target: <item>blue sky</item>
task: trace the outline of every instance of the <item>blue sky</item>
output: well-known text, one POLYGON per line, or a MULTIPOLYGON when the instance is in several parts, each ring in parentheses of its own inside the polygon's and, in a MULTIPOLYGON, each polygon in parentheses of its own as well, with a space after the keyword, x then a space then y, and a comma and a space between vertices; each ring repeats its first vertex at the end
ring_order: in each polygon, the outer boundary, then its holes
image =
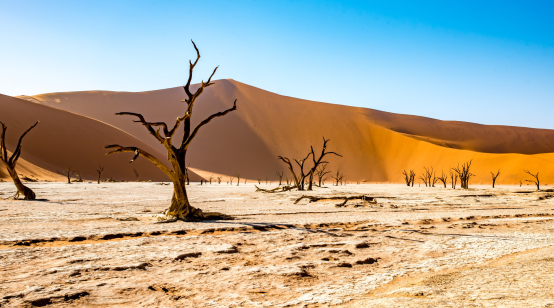
POLYGON ((29 95, 50 92, 90 90, 143 91, 179 86, 186 83, 188 60, 195 56, 189 39, 196 41, 203 55, 194 79, 195 83, 208 76, 215 65, 220 65, 216 78, 230 78, 280 94, 306 99, 451 120, 554 129, 554 1, 194 1, 54 1, 0 0, 0 93, 11 95, 29 95))

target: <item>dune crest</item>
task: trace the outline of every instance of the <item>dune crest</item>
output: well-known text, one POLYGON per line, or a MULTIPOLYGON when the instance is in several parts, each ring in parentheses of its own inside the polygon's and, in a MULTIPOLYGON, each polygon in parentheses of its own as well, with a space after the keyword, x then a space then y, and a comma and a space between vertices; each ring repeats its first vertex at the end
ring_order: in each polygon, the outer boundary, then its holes
MULTIPOLYGON (((202 130, 192 144, 188 154, 193 168, 204 175, 213 174, 232 175, 240 172, 242 177, 252 180, 269 178, 275 180, 277 171, 287 170, 277 159, 278 155, 300 158, 306 156, 312 144, 317 151, 321 146, 323 137, 330 139, 329 148, 342 154, 343 158, 329 157, 329 169, 344 172, 347 181, 388 182, 402 182, 402 170, 413 169, 419 173, 426 166, 432 166, 440 173, 466 161, 474 160, 472 172, 477 175, 470 183, 490 183, 490 171, 503 170, 497 184, 514 184, 526 178, 522 169, 540 171, 546 183, 554 181, 554 130, 488 125, 438 120, 416 116, 395 114, 369 109, 316 102, 279 95, 232 80, 217 80, 214 85, 206 90, 195 106, 194 125, 211 114, 231 107, 234 99, 238 99, 236 112, 213 121, 202 130)), ((132 122, 131 117, 113 115, 122 111, 143 113, 148 121, 165 121, 171 124, 184 107, 180 100, 185 97, 181 87, 145 92, 90 91, 42 94, 33 96, 36 105, 40 104, 96 119, 125 131, 151 148, 161 152, 161 146, 142 126, 132 122)))

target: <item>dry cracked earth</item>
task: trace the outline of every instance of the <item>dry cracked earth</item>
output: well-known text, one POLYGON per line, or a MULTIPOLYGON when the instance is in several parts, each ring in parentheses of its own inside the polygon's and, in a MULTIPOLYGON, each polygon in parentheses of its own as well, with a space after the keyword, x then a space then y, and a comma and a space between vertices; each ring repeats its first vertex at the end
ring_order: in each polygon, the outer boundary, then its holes
MULTIPOLYGON (((468 190, 418 187, 390 184, 332 186, 309 192, 266 193, 256 192, 253 184, 234 186, 222 184, 202 185, 193 182, 188 188, 192 204, 206 211, 216 211, 232 215, 235 220, 157 224, 155 216, 168 207, 173 187, 159 183, 86 183, 28 183, 41 201, 0 200, 0 307, 330 307, 554 307, 554 194, 548 190, 536 192, 529 186, 492 188, 477 186, 468 190), (293 203, 302 193, 317 196, 347 196, 363 194, 376 198, 376 204, 359 200, 349 201, 345 207, 337 207, 338 200, 293 203)), ((0 183, 0 198, 6 198, 14 193, 13 183, 0 183)))

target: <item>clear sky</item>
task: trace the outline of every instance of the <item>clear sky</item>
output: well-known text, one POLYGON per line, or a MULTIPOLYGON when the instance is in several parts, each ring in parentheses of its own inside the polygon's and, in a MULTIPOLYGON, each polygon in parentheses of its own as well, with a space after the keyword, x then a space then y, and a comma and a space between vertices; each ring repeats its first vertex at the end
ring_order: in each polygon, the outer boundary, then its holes
POLYGON ((216 78, 229 78, 284 95, 325 102, 371 108, 398 113, 413 114, 442 119, 554 129, 554 1, 391 1, 218 1, 124 1, 0 0, 0 93, 11 95, 29 95, 51 92, 88 90, 145 91, 179 86, 186 82, 188 62, 195 54, 189 39, 196 41, 203 55, 193 82, 207 78, 214 66, 220 65, 216 78))

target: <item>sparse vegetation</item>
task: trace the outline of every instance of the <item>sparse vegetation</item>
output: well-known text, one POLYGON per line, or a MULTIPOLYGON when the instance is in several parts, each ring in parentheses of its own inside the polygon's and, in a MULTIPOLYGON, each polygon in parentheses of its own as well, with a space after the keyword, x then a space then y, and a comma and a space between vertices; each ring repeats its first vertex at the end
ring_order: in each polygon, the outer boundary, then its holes
POLYGON ((413 171, 415 170, 410 170, 409 173, 404 170, 403 173, 406 185, 409 187, 413 187, 416 175, 417 174, 413 171))
POLYGON ((277 157, 288 165, 288 166, 297 189, 300 190, 305 190, 305 185, 308 184, 307 190, 312 190, 313 178, 316 171, 318 167, 322 164, 327 164, 328 162, 322 160, 327 155, 332 154, 337 156, 342 157, 341 155, 334 152, 327 152, 327 143, 331 140, 323 138, 323 145, 322 150, 320 156, 316 159, 315 152, 312 145, 311 150, 304 159, 299 160, 295 159, 294 160, 299 167, 298 175, 294 170, 293 166, 289 158, 281 156, 277 157), (312 156, 313 166, 305 174, 304 168, 306 162, 310 156, 312 156))
POLYGON ((442 182, 444 186, 445 189, 446 187, 448 178, 444 173, 444 171, 442 171, 442 173, 440 177, 437 177, 437 181, 438 180, 442 182))
POLYGON ((99 185, 100 183, 102 174, 104 171, 104 167, 100 165, 99 166, 98 170, 97 168, 98 175, 98 179, 97 181, 99 185))
POLYGON ((541 190, 540 189, 540 183, 539 176, 539 172, 538 172, 535 174, 534 174, 527 170, 523 170, 528 174, 530 175, 535 179, 531 180, 524 180, 527 182, 533 183, 537 187, 537 191, 541 190))
POLYGON ((469 181, 471 177, 475 175, 470 172, 471 164, 472 164, 472 160, 470 160, 470 161, 463 164, 461 168, 459 165, 455 168, 452 168, 453 171, 456 172, 460 180, 461 188, 464 189, 468 189, 469 187, 469 181))
POLYGON ((61 175, 65 175, 67 178, 68 184, 71 184, 71 178, 74 174, 77 171, 71 168, 73 167, 68 167, 66 170, 61 172, 57 171, 57 173, 61 175))
POLYGON ((492 179, 492 187, 495 188, 495 184, 498 177, 500 173, 500 170, 498 170, 498 172, 496 174, 492 172, 491 171, 492 179))

